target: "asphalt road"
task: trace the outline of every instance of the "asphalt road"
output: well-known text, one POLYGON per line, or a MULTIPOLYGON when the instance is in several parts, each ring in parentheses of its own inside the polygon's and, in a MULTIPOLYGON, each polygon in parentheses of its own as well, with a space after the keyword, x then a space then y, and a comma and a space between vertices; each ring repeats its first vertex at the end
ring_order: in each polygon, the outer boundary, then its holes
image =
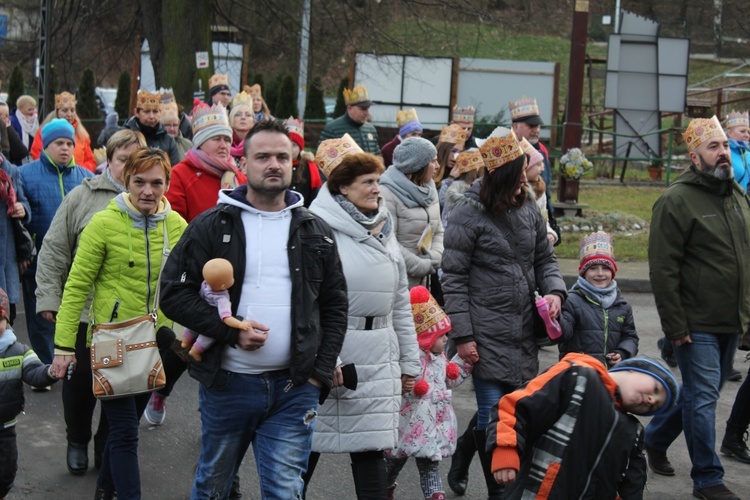
MULTIPOLYGON (((94 495, 96 472, 92 467, 84 476, 73 476, 68 473, 65 463, 66 447, 61 397, 61 384, 56 384, 50 392, 38 393, 26 388, 26 412, 18 418, 19 468, 14 489, 6 499, 91 499, 94 495)), ((197 383, 186 375, 177 385, 168 402, 166 423, 154 428, 142 420, 139 451, 143 499, 181 500, 189 498, 199 441, 200 423, 197 405, 197 383)), ((323 455, 308 492, 308 499, 355 499, 348 454, 342 455, 323 455)), ((677 471, 675 478, 650 474, 645 499, 691 499, 690 463, 684 440, 680 437, 670 450, 669 456, 677 471)), ((641 340, 641 353, 658 356, 656 342, 661 334, 652 296, 648 294, 629 294, 641 340)), ((750 499, 750 466, 722 456, 726 484, 742 498, 750 499)), ((412 460, 404 469, 399 478, 396 499, 422 499, 416 466, 412 460)), ((475 404, 471 383, 467 382, 454 391, 454 405, 462 431, 473 413, 475 404)), ((739 383, 727 382, 718 405, 717 432, 717 450, 739 383)), ((250 451, 241 470, 243 498, 260 499, 254 460, 250 451)), ((486 494, 479 462, 474 459, 466 499, 485 499, 486 494)), ((540 354, 541 369, 545 369, 557 360, 557 351, 547 347, 540 354)), ((20 340, 27 342, 23 314, 19 314, 15 329, 20 340)), ((748 363, 740 351, 735 358, 735 365, 747 377, 748 363)), ((442 467, 444 487, 449 490, 445 478, 449 465, 447 460, 442 467)), ((93 463, 93 442, 89 452, 93 463)), ((446 498, 458 498, 449 491, 446 498)))

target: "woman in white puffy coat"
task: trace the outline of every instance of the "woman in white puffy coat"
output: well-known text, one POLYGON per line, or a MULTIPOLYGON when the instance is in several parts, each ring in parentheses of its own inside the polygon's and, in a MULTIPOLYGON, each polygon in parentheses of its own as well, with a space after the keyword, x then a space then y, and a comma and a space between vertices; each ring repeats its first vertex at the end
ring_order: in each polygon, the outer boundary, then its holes
MULTIPOLYGON (((341 365, 355 364, 358 384, 355 391, 341 386, 342 378, 339 367, 334 377, 334 388, 319 410, 315 425, 311 458, 306 480, 309 481, 320 453, 350 453, 357 498, 385 498, 387 485, 382 451, 396 447, 401 394, 411 390, 416 376, 420 373, 419 352, 408 295, 406 269, 394 233, 392 220, 380 196, 378 181, 384 168, 380 159, 370 154, 362 152, 346 154, 337 166, 322 160, 317 162, 329 177, 309 209, 322 218, 333 228, 347 283, 349 302, 349 324, 340 356, 341 365)), ((324 141, 319 152, 327 147, 324 141)))

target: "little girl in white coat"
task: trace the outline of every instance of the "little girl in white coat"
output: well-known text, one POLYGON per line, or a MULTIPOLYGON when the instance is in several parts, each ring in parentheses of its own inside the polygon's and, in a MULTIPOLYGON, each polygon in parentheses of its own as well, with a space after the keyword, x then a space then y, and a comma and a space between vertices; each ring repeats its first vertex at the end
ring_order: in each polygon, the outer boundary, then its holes
POLYGON ((403 396, 399 422, 397 447, 385 452, 389 499, 393 498, 397 476, 409 457, 415 457, 420 476, 420 483, 425 498, 431 500, 441 500, 445 498, 440 475, 439 464, 442 459, 453 454, 456 447, 456 417, 452 404, 452 388, 456 387, 470 375, 473 366, 466 363, 457 355, 449 363, 444 352, 448 333, 451 329, 450 320, 424 286, 416 286, 410 290, 412 310, 419 345, 422 373, 417 379, 413 391, 403 396))

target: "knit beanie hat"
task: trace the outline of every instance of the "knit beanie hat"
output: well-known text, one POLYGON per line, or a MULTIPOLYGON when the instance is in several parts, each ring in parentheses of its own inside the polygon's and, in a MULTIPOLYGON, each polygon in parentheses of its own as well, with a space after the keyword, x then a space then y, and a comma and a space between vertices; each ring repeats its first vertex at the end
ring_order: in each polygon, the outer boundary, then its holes
POLYGON ((119 116, 117 112, 113 111, 114 112, 109 113, 106 118, 105 121, 106 126, 115 127, 116 127, 119 119, 119 116))
POLYGON ((603 265, 611 270, 614 278, 617 271, 617 267, 614 257, 614 252, 611 237, 607 232, 599 231, 586 236, 582 239, 579 245, 579 275, 583 276, 587 269, 595 265, 603 265))
POLYGON ((199 107, 194 113, 192 121, 193 137, 192 141, 195 148, 198 148, 210 138, 218 136, 224 136, 232 138, 232 130, 229 124, 226 112, 224 106, 219 103, 211 107, 205 106, 199 107))
POLYGON ((52 120, 43 127, 42 132, 42 136, 43 148, 47 148, 50 143, 58 139, 63 138, 71 140, 75 145, 75 129, 68 121, 64 119, 57 118, 52 120))
POLYGON ((644 373, 653 377, 663 385, 667 394, 665 404, 657 410, 642 415, 649 416, 659 414, 672 408, 677 404, 679 397, 679 384, 676 378, 666 364, 657 359, 641 355, 637 357, 627 359, 620 362, 610 369, 609 372, 626 371, 634 371, 644 373))
POLYGON ((396 115, 396 121, 399 128, 399 136, 402 138, 408 134, 417 131, 422 132, 423 128, 419 120, 416 110, 412 108, 408 110, 399 110, 396 115))
POLYGON ((446 314, 440 307, 425 286, 416 286, 410 290, 410 299, 417 336, 420 349, 427 351, 431 349, 438 338, 451 331, 451 322, 449 318, 446 314))
POLYGON ((424 168, 436 157, 437 153, 436 147, 429 140, 419 137, 411 137, 402 141, 394 150, 392 166, 396 168, 405 174, 414 173, 424 168))
POLYGON ((10 313, 9 300, 7 295, 5 291, 0 287, 0 319, 5 319, 9 321, 10 319, 10 313))
POLYGON ((291 116, 286 120, 284 121, 284 125, 288 132, 290 140, 296 144, 297 144, 301 151, 303 151, 305 146, 304 133, 304 125, 302 121, 291 116))

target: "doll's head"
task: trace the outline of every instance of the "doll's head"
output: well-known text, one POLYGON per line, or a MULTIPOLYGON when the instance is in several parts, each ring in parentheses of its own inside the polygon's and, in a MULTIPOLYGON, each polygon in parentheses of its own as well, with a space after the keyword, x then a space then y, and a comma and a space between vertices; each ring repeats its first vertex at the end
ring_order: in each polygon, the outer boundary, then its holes
MULTIPOLYGON (((425 351, 431 351, 439 339, 447 334, 451 329, 451 323, 450 319, 440 307, 425 286, 416 286, 410 290, 410 298, 413 316, 419 344, 420 348, 425 351)), ((441 342, 444 348, 445 342, 441 342)))
POLYGON ((233 270, 233 266, 228 260, 221 258, 210 259, 204 266, 202 273, 204 279, 213 291, 221 291, 230 288, 234 283, 233 270))

